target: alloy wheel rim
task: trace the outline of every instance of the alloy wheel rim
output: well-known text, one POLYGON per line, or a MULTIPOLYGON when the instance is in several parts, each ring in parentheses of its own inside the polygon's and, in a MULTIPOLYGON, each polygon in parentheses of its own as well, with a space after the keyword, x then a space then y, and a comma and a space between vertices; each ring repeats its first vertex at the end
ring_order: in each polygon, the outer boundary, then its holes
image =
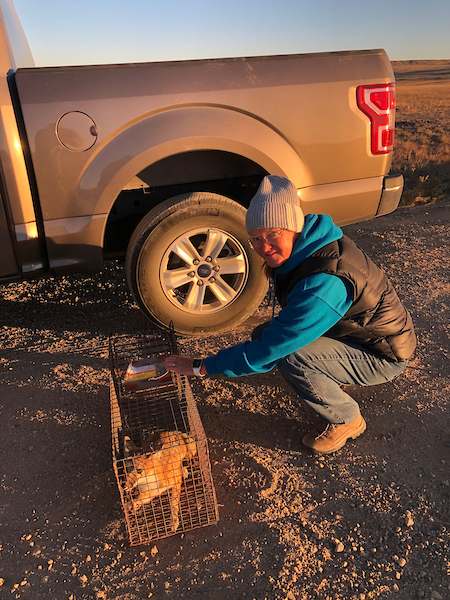
POLYGON ((249 267, 247 255, 240 241, 233 235, 220 229, 204 227, 191 230, 177 237, 166 250, 160 263, 159 276, 163 292, 168 300, 179 309, 190 314, 211 314, 226 309, 239 297, 244 289, 248 278, 249 267))

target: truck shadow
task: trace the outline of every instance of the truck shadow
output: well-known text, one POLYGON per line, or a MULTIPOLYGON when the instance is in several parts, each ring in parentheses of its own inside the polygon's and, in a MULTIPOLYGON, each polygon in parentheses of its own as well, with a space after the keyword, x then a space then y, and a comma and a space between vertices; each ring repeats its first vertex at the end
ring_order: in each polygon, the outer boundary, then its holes
POLYGON ((126 286, 124 268, 121 262, 106 263, 103 270, 99 273, 87 275, 72 275, 59 278, 51 278, 43 280, 14 283, 0 287, 0 328, 12 328, 9 335, 14 335, 14 328, 24 328, 28 330, 51 330, 55 332, 81 332, 104 335, 130 333, 144 333, 156 327, 138 308, 126 286))

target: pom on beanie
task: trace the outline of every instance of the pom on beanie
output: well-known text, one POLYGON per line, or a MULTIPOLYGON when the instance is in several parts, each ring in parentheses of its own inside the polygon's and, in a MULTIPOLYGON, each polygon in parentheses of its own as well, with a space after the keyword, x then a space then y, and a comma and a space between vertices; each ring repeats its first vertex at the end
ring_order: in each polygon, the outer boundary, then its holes
POLYGON ((296 232, 300 232, 303 228, 304 222, 304 215, 300 205, 300 201, 295 187, 291 181, 285 177, 274 175, 264 177, 256 194, 251 201, 246 214, 246 228, 248 233, 256 229, 267 228, 284 229, 296 232))

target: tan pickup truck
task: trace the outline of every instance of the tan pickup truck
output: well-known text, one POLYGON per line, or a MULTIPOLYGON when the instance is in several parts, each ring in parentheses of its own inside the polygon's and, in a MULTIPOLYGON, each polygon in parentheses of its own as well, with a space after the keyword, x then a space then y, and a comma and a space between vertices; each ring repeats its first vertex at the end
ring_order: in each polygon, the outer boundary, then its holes
POLYGON ((227 329, 247 318, 263 298, 266 287, 259 259, 249 246, 244 225, 245 209, 265 174, 287 175, 297 185, 304 212, 329 213, 339 225, 369 219, 396 209, 404 186, 402 176, 389 176, 394 132, 395 94, 393 71, 384 50, 79 67, 37 68, 11 0, 0 0, 0 167, 0 281, 9 281, 99 270, 107 258, 124 257, 128 283, 140 308, 152 319, 183 334, 194 335, 227 329))

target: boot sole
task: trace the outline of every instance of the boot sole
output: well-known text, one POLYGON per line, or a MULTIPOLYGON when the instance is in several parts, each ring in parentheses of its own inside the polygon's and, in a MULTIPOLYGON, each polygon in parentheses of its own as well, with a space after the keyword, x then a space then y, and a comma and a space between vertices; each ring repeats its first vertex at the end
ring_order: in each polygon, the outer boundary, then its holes
POLYGON ((348 439, 355 439, 361 435, 366 429, 366 423, 364 419, 362 419, 362 422, 357 430, 352 434, 336 443, 334 446, 325 450, 318 450, 313 447, 307 446, 312 450, 314 454, 329 454, 335 452, 344 446, 348 439))

